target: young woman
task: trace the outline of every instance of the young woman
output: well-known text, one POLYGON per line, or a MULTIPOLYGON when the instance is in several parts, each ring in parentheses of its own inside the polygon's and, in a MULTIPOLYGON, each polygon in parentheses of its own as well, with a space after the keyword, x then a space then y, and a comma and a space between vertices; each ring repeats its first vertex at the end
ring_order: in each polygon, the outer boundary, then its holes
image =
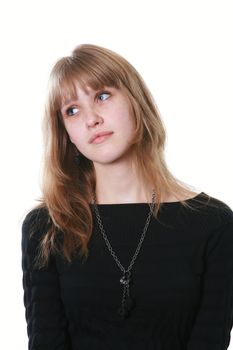
POLYGON ((45 152, 42 197, 36 208, 29 209, 22 226, 22 258, 24 301, 30 350, 93 350, 97 349, 138 350, 223 350, 229 346, 233 315, 233 212, 227 204, 203 192, 193 192, 187 185, 175 178, 169 170, 164 158, 165 129, 152 96, 142 78, 132 65, 114 51, 95 45, 83 44, 74 49, 71 56, 60 58, 53 67, 49 82, 44 123, 45 152))

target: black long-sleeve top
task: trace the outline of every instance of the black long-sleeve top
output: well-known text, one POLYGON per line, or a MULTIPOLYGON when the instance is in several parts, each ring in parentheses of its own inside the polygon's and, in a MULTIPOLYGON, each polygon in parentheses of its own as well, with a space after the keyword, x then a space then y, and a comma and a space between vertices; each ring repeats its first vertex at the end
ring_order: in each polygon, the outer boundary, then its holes
MULTIPOLYGON (((83 264, 78 256, 70 265, 60 256, 53 254, 50 259, 48 267, 41 269, 33 269, 33 263, 38 250, 39 242, 45 231, 48 213, 46 209, 34 209, 25 217, 22 227, 22 258, 24 301, 26 312, 27 330, 29 339, 28 348, 32 350, 152 350, 222 350, 228 349, 233 321, 233 213, 230 207, 220 200, 214 199, 217 207, 202 206, 198 213, 183 207, 180 202, 163 203, 158 219, 152 217, 140 252, 133 266, 130 292, 136 303, 130 317, 122 320, 117 313, 122 297, 123 288, 120 280, 122 273, 110 253, 102 236, 93 211, 94 224, 92 237, 90 241, 88 258, 83 264), (35 234, 29 239, 30 229, 35 222, 39 223, 35 234)), ((106 234, 113 249, 122 265, 127 268, 135 252, 150 209, 147 203, 124 203, 120 204, 97 204, 106 234)), ((196 206, 192 198, 186 201, 196 206)), ((194 198, 199 199, 203 192, 194 198)))

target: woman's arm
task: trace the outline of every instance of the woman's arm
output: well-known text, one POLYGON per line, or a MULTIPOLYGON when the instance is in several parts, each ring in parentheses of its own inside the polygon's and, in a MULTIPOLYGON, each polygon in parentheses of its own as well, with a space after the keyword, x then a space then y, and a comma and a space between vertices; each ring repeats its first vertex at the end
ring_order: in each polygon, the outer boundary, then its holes
POLYGON ((206 258, 206 263, 204 275, 203 293, 199 310, 196 317, 194 326, 188 343, 187 350, 226 350, 230 343, 230 337, 233 321, 233 218, 231 221, 224 224, 218 229, 212 233, 207 245, 206 258))
POLYGON ((41 269, 33 267, 38 250, 40 238, 45 231, 45 226, 42 220, 39 220, 43 223, 38 226, 34 235, 30 239, 30 231, 32 224, 40 214, 39 209, 34 209, 25 217, 22 227, 22 260, 23 280, 25 313, 27 325, 28 340, 28 350, 70 350, 71 346, 69 340, 67 329, 67 322, 60 295, 59 280, 54 258, 51 256, 48 267, 41 269))

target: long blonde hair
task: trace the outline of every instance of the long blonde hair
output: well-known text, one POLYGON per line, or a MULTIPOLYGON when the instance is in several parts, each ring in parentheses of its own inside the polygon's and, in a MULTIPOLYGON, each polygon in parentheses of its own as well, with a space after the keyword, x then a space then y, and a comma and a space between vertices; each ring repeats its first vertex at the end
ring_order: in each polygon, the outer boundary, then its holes
POLYGON ((44 155, 42 185, 42 195, 36 208, 43 208, 48 214, 48 221, 49 225, 41 242, 40 260, 40 267, 48 262, 50 251, 59 251, 67 261, 71 261, 74 254, 78 252, 81 257, 88 258, 88 243, 92 234, 93 224, 92 213, 90 206, 92 195, 95 190, 96 181, 93 163, 82 154, 79 166, 73 161, 77 150, 71 142, 65 128, 61 114, 61 107, 65 98, 75 98, 75 83, 79 83, 84 90, 87 85, 95 90, 108 86, 124 90, 130 102, 136 123, 135 137, 132 142, 132 147, 135 165, 139 176, 146 183, 152 184, 156 194, 156 205, 153 215, 157 216, 161 205, 162 191, 174 195, 184 206, 192 208, 188 203, 179 199, 190 192, 187 184, 183 183, 172 175, 167 166, 164 155, 164 149, 166 138, 165 128, 160 117, 158 108, 150 92, 142 78, 135 68, 125 59, 118 54, 106 48, 90 44, 83 44, 76 47, 70 56, 59 59, 55 64, 51 72, 48 87, 47 102, 46 100, 43 126, 44 144, 44 155), (59 232, 63 234, 62 245, 58 245, 56 238, 59 232))

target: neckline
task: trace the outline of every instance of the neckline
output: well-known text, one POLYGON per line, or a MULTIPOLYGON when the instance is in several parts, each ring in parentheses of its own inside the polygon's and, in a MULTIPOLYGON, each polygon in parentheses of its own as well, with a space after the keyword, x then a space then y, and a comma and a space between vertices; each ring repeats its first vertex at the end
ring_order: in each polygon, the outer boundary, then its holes
MULTIPOLYGON (((132 202, 134 203, 105 203, 97 204, 98 207, 115 207, 119 206, 123 207, 130 206, 144 206, 150 204, 152 204, 152 201, 151 203, 145 202, 140 202, 136 203, 132 202)), ((205 195, 206 194, 202 191, 193 197, 187 199, 182 202, 188 202, 194 200, 196 200, 203 195, 205 195)), ((173 205, 180 205, 181 203, 181 201, 177 201, 173 202, 161 202, 162 205, 170 206, 173 205)), ((94 206, 94 204, 92 203, 89 204, 92 206, 94 206)))

